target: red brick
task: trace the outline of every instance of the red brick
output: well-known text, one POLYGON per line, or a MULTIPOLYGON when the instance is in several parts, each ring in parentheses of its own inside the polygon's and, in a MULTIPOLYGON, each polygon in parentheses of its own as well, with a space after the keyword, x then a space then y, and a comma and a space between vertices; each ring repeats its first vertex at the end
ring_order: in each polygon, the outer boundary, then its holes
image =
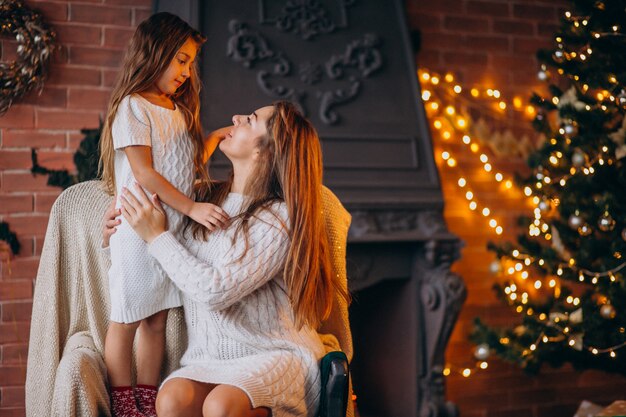
POLYGON ((33 106, 29 105, 12 105, 7 112, 2 116, 0 116, 0 128, 12 127, 15 128, 30 128, 34 127, 34 114, 35 114, 33 106))
POLYGON ((487 410, 487 417, 528 417, 533 415, 532 409, 525 407, 527 408, 508 408, 496 410, 487 410))
POLYGON ((104 30, 104 45, 107 46, 120 47, 125 48, 129 42, 134 32, 134 29, 129 29, 113 27, 106 27, 104 30))
POLYGON ((5 221, 11 225, 11 229, 19 236, 32 236, 36 235, 43 236, 46 230, 48 219, 48 215, 37 214, 14 215, 9 215, 5 217, 5 221))
POLYGON ((490 57, 493 68, 497 69, 498 71, 509 70, 518 70, 526 68, 530 72, 536 72, 536 62, 532 56, 524 55, 495 55, 495 54, 490 57))
POLYGON ((123 55, 123 51, 119 49, 111 49, 88 47, 81 47, 77 46, 71 48, 69 59, 69 62, 73 64, 107 67, 116 68, 120 66, 123 55))
POLYGON ((57 46, 52 55, 51 64, 52 66, 57 65, 65 64, 68 62, 69 52, 68 46, 61 44, 62 45, 57 45, 57 46))
POLYGON ((2 312, 1 317, 2 322, 26 322, 30 321, 31 317, 32 309, 32 301, 28 301, 6 302, 6 301, 0 304, 0 308, 2 312))
POLYGON ((462 35, 456 34, 451 34, 435 32, 428 32, 424 31, 422 34, 422 47, 429 49, 457 49, 459 45, 462 41, 462 35))
MULTIPOLYGON (((34 240, 33 255, 37 256, 41 256, 44 241, 44 237, 34 237, 34 240)), ((38 266, 38 259, 34 267, 35 274, 36 273, 38 266)))
POLYGON ((17 52, 17 42, 5 39, 0 42, 2 52, 0 56, 3 61, 9 62, 16 61, 18 57, 17 52))
MULTIPOLYGON (((26 279, 30 280, 34 280, 36 277, 39 265, 39 257, 21 257, 12 258, 10 268, 10 277, 8 271, 8 266, 5 261, 3 265, 3 270, 6 276, 2 275, 4 280, 22 280, 26 279)), ((43 241, 43 237, 39 240, 43 241)), ((21 242, 23 246, 25 242, 21 242)), ((39 254, 41 253, 40 249, 38 253, 39 254)))
POLYGON ((6 344, 1 346, 1 355, 3 364, 25 364, 27 360, 28 350, 28 344, 24 343, 18 344, 6 344))
POLYGON ((58 197, 61 191, 53 193, 36 193, 34 197, 34 211, 40 213, 49 213, 52 206, 58 197))
POLYGON ((111 92, 108 88, 107 90, 98 89, 72 88, 69 92, 69 108, 88 109, 93 109, 105 112, 111 92))
POLYGON ((30 151, 20 150, 0 150, 0 169, 28 169, 32 166, 31 159, 30 151))
POLYGON ((412 0, 408 0, 406 5, 409 14, 418 13, 422 14, 425 12, 436 12, 449 13, 452 11, 459 11, 462 6, 460 0, 444 0, 434 1, 412 0))
POLYGON ((109 87, 113 86, 118 76, 120 70, 119 69, 116 69, 112 70, 103 70, 103 85, 109 87))
POLYGON ((558 24, 554 23, 538 22, 538 27, 537 31, 539 36, 546 37, 552 39, 556 33, 559 29, 560 26, 558 24))
POLYGON ((509 4, 501 2, 489 1, 475 1, 471 0, 466 3, 466 9, 469 14, 480 16, 493 16, 506 17, 510 16, 510 9, 509 4))
POLYGON ((496 33, 512 34, 516 35, 529 36, 535 36, 535 25, 530 21, 524 21, 503 19, 501 20, 495 20, 493 23, 493 31, 496 33))
POLYGON ((417 14, 413 13, 408 16, 409 22, 411 27, 417 28, 421 31, 430 30, 432 31, 437 30, 441 30, 443 18, 441 15, 421 14, 417 14))
POLYGON ((7 300, 17 300, 28 299, 32 298, 33 290, 33 285, 31 280, 24 280, 22 281, 13 281, 9 282, 7 281, 3 282, 0 286, 0 300, 6 301, 7 300))
POLYGON ((542 21, 549 20, 555 20, 557 17, 557 10, 555 7, 547 6, 524 4, 513 4, 513 15, 515 18, 530 19, 538 20, 542 21))
POLYGON ((78 68, 65 65, 63 66, 52 66, 50 70, 50 77, 47 83, 49 85, 89 85, 96 86, 101 84, 101 71, 98 69, 92 69, 78 68))
POLYGON ((43 109, 37 109, 37 128, 58 129, 64 129, 79 130, 85 128, 96 128, 99 124, 99 112, 60 111, 51 111, 43 109))
POLYGON ((26 373, 26 367, 23 365, 0 365, 0 381, 3 381, 3 387, 10 386, 24 385, 25 381, 26 373))
POLYGON ((488 52, 507 52, 510 48, 509 41, 508 37, 503 36, 477 35, 468 35, 465 40, 464 43, 467 49, 471 48, 477 50, 482 50, 488 52))
POLYGON ((62 3, 42 2, 36 2, 31 5, 32 8, 41 12, 44 19, 49 22, 54 21, 66 21, 68 16, 68 8, 67 4, 62 3))
POLYGON ((30 194, 0 194, 0 213, 7 213, 28 212, 32 211, 33 207, 33 196, 30 194))
POLYGON ((25 409, 22 407, 0 407, 0 415, 2 415, 2 417, 25 417, 25 409))
POLYGON ((135 7, 150 8, 151 8, 153 3, 152 0, 104 0, 105 3, 113 5, 126 5, 135 7))
POLYGON ((525 38, 521 39, 514 39, 513 44, 513 51, 517 54, 531 55, 536 53, 540 48, 549 48, 553 46, 553 42, 549 39, 544 38, 528 39, 525 38))
POLYGON ((25 191, 48 190, 51 188, 47 186, 47 177, 42 175, 37 175, 35 176, 29 173, 8 173, 3 173, 2 191, 6 192, 25 191))
POLYGON ((1 387, 1 403, 2 407, 16 407, 25 405, 25 398, 24 387, 1 387))
POLYGON ((71 151, 37 151, 38 158, 38 162, 40 165, 49 169, 58 170, 66 169, 71 172, 76 170, 73 160, 74 152, 73 150, 71 151))
POLYGON ((92 23, 101 25, 106 24, 112 25, 127 26, 131 24, 131 11, 129 8, 91 5, 71 3, 70 20, 76 22, 81 22, 92 23))
MULTIPOLYGON (((0 323, 0 345, 3 345, 7 343, 21 343, 28 342, 30 330, 30 324, 18 325, 15 323, 0 323)), ((1 375, 0 380, 2 380, 1 375)))
POLYGON ((63 133, 52 133, 33 131, 21 131, 5 129, 3 133, 2 142, 2 147, 7 148, 44 148, 65 147, 67 134, 63 133))
POLYGON ((423 50, 418 53, 416 60, 419 68, 436 68, 442 61, 440 52, 435 50, 423 50))
POLYGON ((444 19, 444 27, 449 30, 456 30, 465 32, 482 33, 489 33, 489 20, 484 18, 451 16, 446 16, 444 19))
POLYGON ((475 66, 484 67, 488 64, 488 55, 485 53, 452 52, 444 52, 443 55, 444 63, 451 65, 475 66))
POLYGON ((137 26, 140 23, 145 20, 152 15, 152 10, 150 9, 142 9, 134 8, 133 11, 133 15, 132 22, 133 26, 137 26))
POLYGON ((100 26, 90 25, 84 25, 72 23, 70 24, 57 24, 55 27, 57 31, 59 41, 68 45, 79 44, 98 45, 102 45, 102 29, 100 26))

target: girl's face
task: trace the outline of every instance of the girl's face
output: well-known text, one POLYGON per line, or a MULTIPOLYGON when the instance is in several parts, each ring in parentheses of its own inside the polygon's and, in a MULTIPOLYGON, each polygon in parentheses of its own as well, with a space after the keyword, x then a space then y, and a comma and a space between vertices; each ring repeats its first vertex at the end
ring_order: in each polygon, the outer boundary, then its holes
POLYGON ((260 138, 267 134, 267 122, 274 112, 274 106, 267 106, 255 110, 252 114, 246 115, 236 115, 232 117, 233 125, 230 131, 220 143, 218 148, 232 161, 238 160, 241 161, 254 162, 258 157, 259 153, 257 145, 260 138))
POLYGON ((156 83, 156 86, 161 93, 169 95, 173 94, 191 75, 191 66, 193 65, 197 52, 197 44, 190 36, 177 52, 165 71, 159 78, 156 83))

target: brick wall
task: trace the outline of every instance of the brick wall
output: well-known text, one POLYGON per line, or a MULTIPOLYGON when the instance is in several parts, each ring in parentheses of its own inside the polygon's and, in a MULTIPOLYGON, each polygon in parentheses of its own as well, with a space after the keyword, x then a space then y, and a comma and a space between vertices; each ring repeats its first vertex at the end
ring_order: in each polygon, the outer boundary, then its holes
MULTIPOLYGON (((528 98, 531 91, 544 91, 545 85, 537 80, 538 64, 534 54, 539 48, 552 46, 552 39, 568 0, 407 0, 407 12, 410 26, 422 33, 421 51, 417 55, 418 66, 442 73, 450 72, 457 75, 462 85, 499 89, 504 97, 518 96, 528 98)), ((568 367, 557 370, 546 368, 540 377, 533 378, 513 367, 491 359, 488 370, 480 372, 467 379, 457 373, 447 379, 448 397, 459 405, 462 417, 571 417, 584 398, 604 405, 625 396, 626 378, 593 371, 579 373, 568 367)), ((519 323, 519 319, 496 299, 491 287, 496 278, 489 272, 489 265, 495 257, 485 249, 488 240, 498 240, 482 217, 469 211, 463 194, 456 185, 457 176, 442 163, 436 151, 446 204, 445 215, 449 228, 466 242, 462 259, 453 267, 465 280, 468 290, 468 297, 447 351, 447 361, 458 366, 472 365, 472 346, 467 340, 474 317, 479 316, 491 324, 502 325, 519 323)), ((515 240, 515 219, 520 212, 531 213, 520 192, 504 190, 486 176, 480 163, 461 146, 452 146, 466 175, 471 178, 475 190, 505 228, 504 240, 515 240)), ((519 158, 499 159, 489 153, 494 168, 510 175, 514 172, 526 172, 525 161, 519 158)), ((511 127, 519 135, 533 133, 528 120, 509 112, 510 123, 501 123, 500 128, 511 127)), ((435 149, 441 148, 442 140, 432 128, 435 149)))
MULTIPOLYGON (((34 283, 50 208, 59 193, 59 189, 46 186, 46 178, 42 176, 33 177, 30 173, 30 147, 39 148, 39 163, 50 168, 73 168, 73 154, 83 136, 79 129, 97 127, 104 111, 123 51, 137 23, 149 16, 151 11, 151 0, 84 0, 75 2, 61 1, 26 1, 27 5, 42 12, 49 23, 56 29, 62 48, 56 55, 50 70, 50 76, 41 95, 34 93, 13 106, 0 120, 0 219, 7 222, 18 235, 22 248, 19 256, 11 261, 10 268, 3 261, 0 278, 0 417, 24 416, 24 393, 25 369, 34 283)), ((14 60, 16 43, 4 39, 2 45, 2 61, 14 60)))
MULTIPOLYGON (((22 253, 11 261, 11 269, 3 262, 0 277, 0 417, 23 416, 25 368, 33 287, 50 208, 60 191, 46 186, 44 177, 32 177, 30 173, 30 147, 38 148, 42 166, 72 168, 72 156, 81 138, 80 128, 98 126, 125 45, 137 23, 150 14, 150 0, 85 0, 80 1, 27 1, 28 6, 41 10, 58 32, 62 47, 50 70, 51 76, 40 96, 33 94, 12 107, 0 120, 0 219, 9 222, 22 244, 22 253)), ((422 49, 417 58, 420 66, 442 72, 451 71, 459 76, 463 83, 498 88, 506 95, 526 95, 531 88, 538 86, 534 53, 540 46, 548 46, 564 1, 504 0, 481 1, 463 0, 407 0, 407 11, 411 26, 422 31, 422 49)), ((464 417, 529 416, 571 416, 582 398, 606 403, 619 397, 626 387, 626 380, 595 372, 576 373, 571 370, 549 370, 540 378, 531 378, 512 367, 490 360, 490 369, 468 380, 455 375, 448 379, 449 397, 458 404, 464 417)), ((473 317, 480 315, 493 323, 514 320, 495 299, 490 288, 493 279, 487 271, 492 257, 484 248, 490 237, 462 207, 463 201, 448 170, 442 169, 441 174, 446 203, 446 217, 451 229, 467 242, 463 258, 455 267, 468 284, 469 296, 448 350, 448 358, 452 363, 463 364, 471 357, 471 347, 467 340, 473 317)), ((492 192, 488 203, 508 224, 512 223, 511 213, 506 219, 505 210, 520 204, 520 196, 513 192, 504 199, 492 192)), ((495 160, 494 165, 506 173, 523 168, 523 160, 495 160)), ((13 60, 15 44, 4 39, 1 60, 13 60)), ((470 158, 459 161, 471 169, 470 158)), ((490 187, 490 182, 482 182, 484 188, 490 187)))

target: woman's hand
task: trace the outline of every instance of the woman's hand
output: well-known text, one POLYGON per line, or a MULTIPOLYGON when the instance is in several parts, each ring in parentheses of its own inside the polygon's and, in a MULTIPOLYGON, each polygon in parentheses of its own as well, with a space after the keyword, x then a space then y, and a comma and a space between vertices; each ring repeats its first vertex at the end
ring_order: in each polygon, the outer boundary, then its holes
POLYGON ((116 218, 121 215, 121 210, 115 208, 115 197, 110 204, 105 212, 102 224, 102 228, 103 240, 102 247, 106 249, 109 245, 110 237, 117 231, 116 227, 121 223, 121 219, 116 218))
POLYGON ((224 210, 218 206, 210 203, 201 203, 195 202, 192 207, 189 213, 189 217, 201 224, 211 231, 213 231, 218 228, 226 228, 230 222, 230 218, 224 210))
POLYGON ((150 243, 157 237, 167 230, 166 224, 167 218, 165 213, 156 194, 149 198, 139 184, 135 182, 136 195, 123 186, 122 197, 122 214, 138 235, 148 243, 150 243))

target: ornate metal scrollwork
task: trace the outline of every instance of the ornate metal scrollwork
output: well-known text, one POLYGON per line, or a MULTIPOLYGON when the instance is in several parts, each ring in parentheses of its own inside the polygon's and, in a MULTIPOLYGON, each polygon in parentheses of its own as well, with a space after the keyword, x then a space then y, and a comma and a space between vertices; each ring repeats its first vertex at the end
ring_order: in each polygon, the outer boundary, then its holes
MULTIPOLYGON (((256 76, 257 85, 263 93, 274 99, 285 99, 295 102, 306 115, 307 111, 304 101, 306 97, 315 97, 318 101, 318 114, 323 123, 331 125, 337 123, 341 118, 336 108, 355 99, 363 89, 364 80, 383 66, 383 58, 379 46, 381 42, 378 36, 370 33, 351 41, 346 45, 343 53, 333 55, 323 64, 307 61, 298 66, 299 81, 304 84, 301 88, 291 80, 289 87, 286 82, 291 77, 292 63, 285 53, 274 49, 259 31, 254 30, 247 24, 238 20, 231 20, 229 24, 230 37, 227 43, 227 55, 234 61, 251 70, 262 63, 269 63, 271 67, 258 70, 256 76), (329 86, 323 84, 324 80, 330 81, 329 86), (315 90, 306 93, 315 85, 315 90)), ((267 2, 261 2, 261 23, 273 23, 280 31, 298 34, 306 40, 322 33, 329 33, 340 27, 347 27, 346 8, 354 4, 356 0, 340 0, 337 5, 342 13, 338 23, 329 18, 326 10, 318 0, 289 0, 284 5, 280 14, 270 18, 266 17, 264 12, 267 2)))
POLYGON ((449 269, 451 264, 460 257, 461 241, 455 239, 446 241, 430 240, 424 246, 423 251, 416 265, 416 275, 423 278, 420 282, 421 296, 423 308, 423 320, 422 324, 425 328, 425 342, 423 347, 425 354, 425 367, 419 379, 420 390, 424 393, 419 416, 424 417, 458 417, 458 411, 455 405, 445 401, 445 380, 443 376, 444 356, 445 348, 461 308, 466 296, 466 290, 463 280, 449 269))
POLYGON ((267 15, 266 10, 269 2, 266 0, 260 2, 260 23, 265 24, 272 24, 279 30, 283 32, 289 32, 298 35, 304 40, 309 40, 317 36, 332 33, 341 28, 346 28, 348 25, 347 13, 346 8, 354 4, 356 0, 342 0, 335 2, 339 13, 336 19, 332 17, 328 9, 318 0, 290 0, 286 1, 277 15, 271 17, 267 15))
POLYGON ((402 210, 380 211, 376 210, 362 211, 352 211, 352 223, 349 232, 349 237, 357 237, 369 234, 388 234, 402 232, 419 231, 420 235, 427 237, 432 236, 438 233, 447 231, 442 212, 432 211, 416 211, 402 210))

